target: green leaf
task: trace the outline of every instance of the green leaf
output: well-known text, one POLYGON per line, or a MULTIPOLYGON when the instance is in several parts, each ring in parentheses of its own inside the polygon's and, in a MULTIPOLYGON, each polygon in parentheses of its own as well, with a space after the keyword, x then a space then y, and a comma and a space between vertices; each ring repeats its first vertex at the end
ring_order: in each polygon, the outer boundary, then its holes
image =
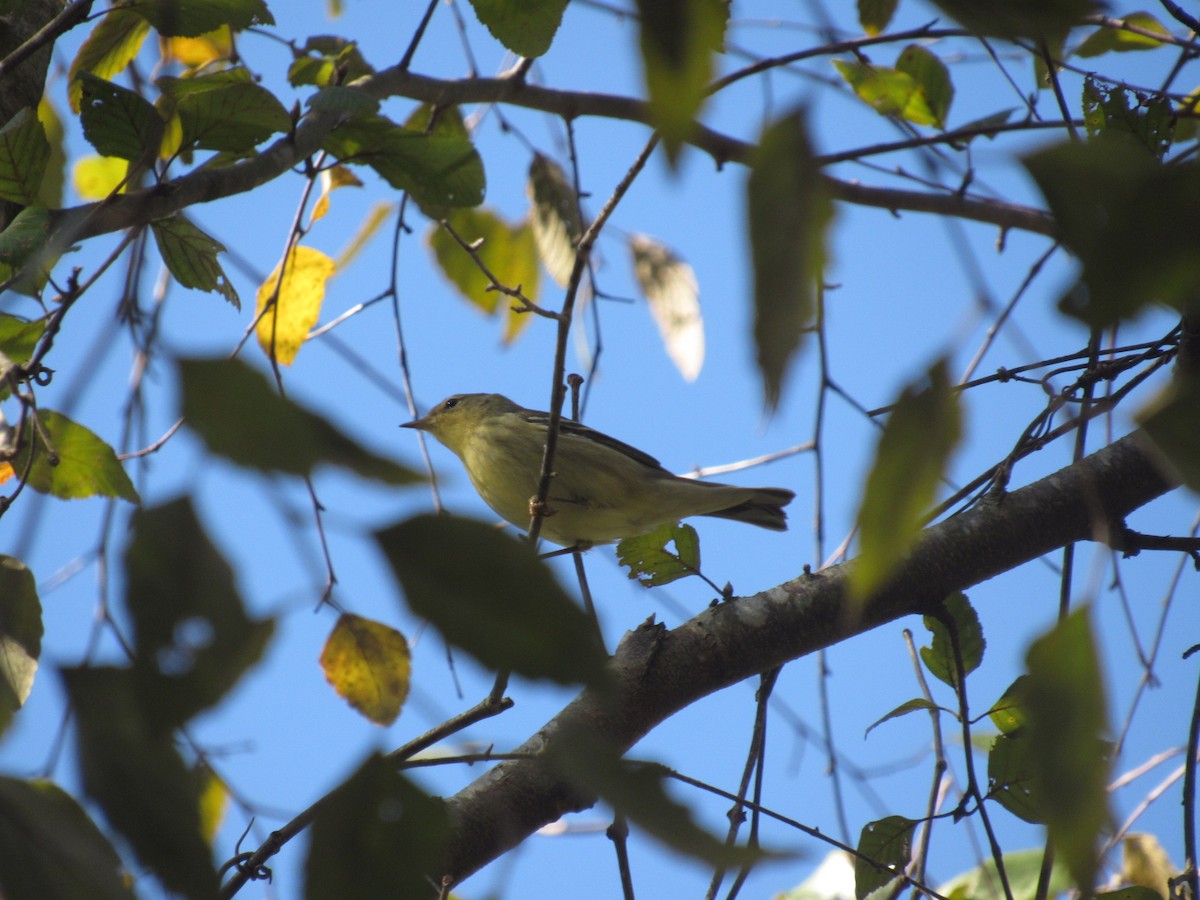
POLYGON ((825 236, 834 211, 811 148, 804 111, 797 111, 767 126, 752 160, 747 190, 749 233, 754 274, 754 337, 759 371, 763 376, 765 404, 774 411, 782 394, 784 376, 806 330, 811 324, 815 308, 815 292, 825 264, 825 236))
POLYGON ((49 240, 51 220, 49 210, 41 206, 28 206, 19 212, 0 234, 0 263, 19 269, 32 261, 39 261, 39 268, 44 268, 46 263, 43 258, 49 240))
POLYGON ((289 132, 293 124, 290 114, 272 93, 255 82, 252 75, 243 66, 210 74, 185 79, 162 77, 156 83, 165 96, 173 100, 182 128, 181 147, 240 153, 248 152, 272 134, 289 132))
POLYGON ((937 117, 930 107, 916 78, 909 73, 892 68, 876 66, 860 62, 834 59, 832 63, 844 79, 854 90, 858 97, 882 115, 902 118, 920 125, 931 125, 937 123, 937 117))
POLYGON ((1027 729, 998 735, 993 742, 988 755, 988 797, 996 800, 1012 814, 1031 824, 1045 824, 1047 820, 1047 797, 1035 782, 1029 757, 1031 750, 1027 729))
MULTIPOLYGON (((937 888, 937 892, 950 900, 1005 900, 1003 885, 999 878, 995 861, 989 858, 982 865, 955 877, 945 884, 937 888)), ((1036 898, 1045 850, 1041 849, 1031 849, 1002 854, 1002 859, 1012 898, 1036 898)), ((1055 859, 1050 875, 1048 897, 1060 897, 1070 888, 1069 874, 1059 860, 1055 859)))
POLYGON ((240 298, 217 260, 217 254, 227 251, 225 246, 201 230, 182 215, 177 215, 154 221, 151 226, 159 251, 168 269, 178 282, 183 286, 209 292, 217 291, 236 308, 240 310, 240 298))
POLYGON ((51 149, 43 127, 34 109, 26 106, 15 114, 0 130, 0 199, 26 205, 36 202, 51 153, 51 149))
POLYGON ((663 765, 640 761, 623 760, 616 750, 592 734, 560 732, 548 761, 564 778, 588 793, 598 796, 619 814, 672 850, 714 866, 735 867, 752 864, 766 857, 779 855, 756 847, 729 844, 700 827, 687 807, 670 797, 665 787, 669 772, 663 765))
POLYGON ((705 99, 713 73, 712 55, 722 49, 730 6, 721 0, 638 0, 640 31, 640 46, 652 122, 662 137, 669 159, 673 164, 683 143, 691 137, 695 127, 695 119, 705 99))
POLYGON ((306 100, 306 106, 314 110, 332 112, 347 116, 371 116, 377 114, 380 106, 379 100, 356 88, 337 85, 329 85, 320 89, 306 100))
POLYGON ((1076 609, 1030 647, 1025 659, 1030 673, 1024 698, 1029 717, 1029 764, 1036 789, 1045 797, 1048 834, 1082 894, 1094 889, 1099 863, 1097 841, 1102 830, 1111 824, 1107 786, 1110 768, 1109 749, 1102 739, 1107 727, 1103 680, 1092 630, 1089 606, 1076 609))
POLYGON ((1095 900, 1162 900, 1164 895, 1159 891, 1145 886, 1136 885, 1120 888, 1115 890, 1099 892, 1094 895, 1095 900))
POLYGON ((915 698, 904 702, 870 725, 864 734, 864 738, 868 736, 873 729, 886 721, 904 716, 912 712, 937 710, 948 711, 924 698, 915 698))
POLYGON ((38 108, 38 117, 42 124, 50 149, 48 161, 37 196, 36 202, 40 205, 53 209, 63 207, 63 191, 66 170, 65 137, 63 125, 61 118, 47 96, 43 96, 38 108))
POLYGON ((565 683, 601 684, 605 657, 597 642, 593 626, 580 608, 568 597, 550 571, 529 546, 484 523, 456 517, 424 515, 412 518, 373 535, 403 587, 408 606, 419 616, 430 621, 450 643, 460 646, 490 668, 565 683))
MULTIPOLYGON (((0 735, 6 729, 12 718, 29 697, 39 664, 43 632, 42 611, 33 576, 21 561, 11 556, 0 555, 0 735)), ((5 868, 0 863, 0 873, 5 868)), ((0 886, 4 878, 0 874, 0 886)))
MULTIPOLYGON (((964 594, 956 592, 947 597, 943 606, 944 611, 952 620, 957 633, 962 659, 964 677, 975 671, 981 663, 986 644, 977 614, 964 594)), ((919 649, 921 658, 931 673, 945 684, 955 688, 959 681, 951 635, 945 624, 937 617, 926 615, 923 619, 925 626, 933 635, 931 646, 919 649)))
POLYGON ((293 87, 308 84, 320 87, 350 83, 360 77, 374 73, 374 68, 367 63, 354 43, 339 37, 327 35, 309 37, 303 48, 294 51, 296 55, 288 73, 289 81, 293 87))
POLYGON ((647 235, 630 235, 629 246, 633 257, 635 277, 645 297, 669 356, 686 381, 694 381, 700 373, 704 361, 705 339, 699 299, 699 288, 693 268, 661 242, 647 235))
POLYGON ((526 190, 531 203, 531 220, 538 253, 547 271, 560 287, 566 287, 572 273, 576 256, 576 245, 583 233, 577 194, 563 169, 554 161, 536 152, 530 164, 526 190))
POLYGON ((858 19, 864 30, 870 36, 878 35, 886 29, 892 18, 898 5, 898 0, 857 0, 858 19))
POLYGON ((993 0, 934 0, 936 5, 976 34, 1010 39, 1021 38, 1052 42, 1062 40, 1070 28, 1081 23, 1083 17, 1093 12, 1092 0, 1009 0, 1000 4, 993 0))
POLYGON ((1195 235, 1200 234, 1200 164, 1193 161, 1177 165, 1162 165, 1138 141, 1117 132, 1101 140, 1060 144, 1025 157, 1024 163, 1042 191, 1056 220, 1061 241, 1077 256, 1082 265, 1082 285, 1062 299, 1059 309, 1095 328, 1107 328, 1121 320, 1132 318, 1157 301, 1183 310, 1200 292, 1200 254, 1196 253, 1195 235))
POLYGON ((107 80, 120 73, 137 55, 149 31, 149 25, 143 17, 126 8, 114 8, 108 10, 81 46, 70 66, 68 75, 70 108, 74 113, 79 113, 82 87, 78 77, 83 73, 88 73, 107 80))
POLYGON ((347 896, 347 885, 353 885, 352 896, 365 900, 427 896, 440 876, 450 828, 444 803, 427 795, 396 770, 396 762, 377 754, 370 756, 358 770, 317 806, 311 829, 312 838, 305 866, 305 900, 341 900, 347 896))
POLYGON ((241 31, 256 25, 272 25, 276 22, 263 0, 140 0, 131 8, 150 23, 162 37, 196 37, 226 25, 233 31, 241 31))
POLYGON ((866 824, 862 830, 857 848, 859 855, 854 859, 856 899, 862 900, 874 891, 887 885, 903 875, 904 871, 911 859, 913 832, 917 824, 907 818, 893 815, 866 824))
POLYGON ((161 116, 150 102, 135 92, 124 88, 85 72, 78 77, 81 90, 81 119, 85 137, 104 156, 133 160, 152 158, 157 153, 162 140, 165 124, 161 116))
POLYGON ((429 235, 429 242, 441 271, 470 303, 490 315, 500 309, 505 322, 504 339, 510 342, 530 322, 531 315, 513 313, 512 308, 517 301, 491 288, 492 282, 480 267, 481 262, 500 284, 509 288, 520 288, 525 297, 536 304, 540 291, 540 273, 533 231, 527 222, 510 225, 491 209, 453 209, 444 219, 463 240, 474 246, 478 264, 444 227, 434 226, 429 235))
POLYGON ((619 565, 629 567, 628 577, 647 587, 660 586, 700 572, 700 552, 698 536, 693 526, 677 523, 668 523, 647 534, 621 540, 616 549, 619 565), (667 544, 675 543, 675 552, 668 551, 667 544))
POLYGON ((370 166, 393 187, 410 192, 416 201, 435 218, 447 209, 477 206, 483 201, 485 182, 482 160, 470 142, 463 138, 435 133, 426 134, 402 127, 381 116, 349 120, 335 129, 325 141, 324 148, 341 162, 370 166))
MULTIPOLYGON (((1163 45, 1163 41, 1142 34, 1116 27, 1100 26, 1074 51, 1075 55, 1082 57, 1093 57, 1109 52, 1125 52, 1157 49, 1163 45)), ((1140 11, 1120 17, 1118 21, 1143 30, 1161 35, 1164 40, 1169 40, 1171 35, 1168 29, 1154 16, 1148 12, 1140 11)))
POLYGON ((861 601, 882 585, 907 554, 920 532, 924 516, 933 502, 950 455, 961 436, 961 414, 956 393, 951 388, 944 358, 935 363, 921 380, 906 387, 889 416, 879 442, 858 513, 861 552, 850 573, 850 593, 861 601))
POLYGON ((139 706, 132 673, 126 669, 95 667, 66 668, 62 672, 77 731, 78 764, 86 793, 100 805, 109 824, 125 837, 141 864, 154 871, 167 889, 197 900, 209 900, 217 895, 219 885, 209 846, 203 837, 200 810, 200 782, 194 778, 176 750, 173 735, 149 729, 139 706))
POLYGON ((27 321, 11 315, 0 313, 0 353, 16 364, 23 365, 29 361, 46 328, 46 319, 27 321))
POLYGON ((1028 723, 1028 715, 1023 705, 1025 693, 1028 689, 1028 675, 1022 674, 1009 686, 1001 697, 988 712, 989 717, 1003 734, 1013 734, 1028 723))
POLYGON ((1196 435, 1200 433, 1200 373, 1191 372, 1172 381, 1164 390, 1137 413, 1137 420, 1153 445, 1170 464, 1183 482, 1193 491, 1200 493, 1200 449, 1197 445, 1196 435))
POLYGON ((1176 116, 1169 100, 1161 95, 1146 99, 1121 86, 1101 85, 1089 76, 1084 82, 1083 93, 1084 120, 1089 136, 1097 138, 1123 134, 1131 137, 1158 159, 1162 159, 1171 146, 1174 134, 1176 116))
POLYGON ((134 626, 134 672, 144 726, 156 734, 167 734, 201 711, 214 706, 261 656, 274 628, 271 620, 251 620, 246 614, 230 565, 207 537, 187 497, 172 502, 135 513, 124 558, 126 575, 125 603, 134 626))
POLYGON ((134 895, 127 883, 120 858, 111 844, 74 798, 53 783, 41 780, 26 781, 0 776, 0 894, 12 900, 134 900, 134 895))
POLYGON ((930 124, 943 130, 954 95, 954 89, 948 68, 937 56, 923 46, 912 44, 903 50, 896 63, 896 70, 912 77, 931 117, 930 123, 917 122, 919 124, 930 124))
POLYGON ((342 467, 362 477, 394 485, 412 484, 423 479, 408 468, 367 450, 324 419, 274 392, 263 374, 239 360, 193 358, 180 360, 182 414, 189 427, 197 432, 210 450, 241 466, 296 475, 309 475, 319 463, 342 467))
POLYGON ((24 475, 28 466, 28 486, 34 490, 63 499, 74 499, 95 496, 116 497, 135 503, 141 502, 138 494, 112 448, 87 428, 52 410, 39 408, 40 433, 29 427, 24 430, 12 466, 18 476, 24 475), (33 448, 33 465, 29 465, 31 444, 33 448), (42 433, 46 435, 50 445, 43 444, 42 433))
POLYGON ((541 56, 548 50, 561 22, 568 0, 471 0, 471 5, 480 21, 498 41, 515 54, 529 58, 541 56))

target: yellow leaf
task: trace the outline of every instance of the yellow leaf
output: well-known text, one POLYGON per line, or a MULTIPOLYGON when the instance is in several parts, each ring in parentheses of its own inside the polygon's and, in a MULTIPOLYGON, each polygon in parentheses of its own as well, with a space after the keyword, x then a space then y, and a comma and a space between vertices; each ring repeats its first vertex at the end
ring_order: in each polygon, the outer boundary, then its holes
POLYGON ((0 485, 5 483, 15 476, 15 471, 10 463, 6 462, 2 462, 0 465, 0 485))
POLYGON ((390 725, 397 718, 408 694, 410 680, 411 658, 407 641, 402 633, 378 622, 345 612, 339 619, 324 646, 320 660, 327 679, 338 694, 375 724, 390 725))
POLYGON ((199 805, 201 824, 201 834, 211 846, 214 842, 226 810, 228 798, 228 793, 223 783, 207 765, 199 764, 194 770, 196 777, 201 780, 202 787, 200 792, 199 805))
POLYGON ((127 175, 128 161, 120 158, 91 155, 80 159, 73 165, 72 176, 73 186, 81 199, 89 201, 103 200, 111 194, 127 175))
POLYGON ((332 191, 340 187, 348 186, 361 187, 362 181, 348 169, 340 165, 335 165, 322 171, 320 177, 322 192, 313 209, 310 219, 310 226, 327 214, 330 202, 329 197, 332 191))
POLYGON ((325 292, 326 283, 336 269, 333 260, 319 251, 308 247, 296 246, 288 255, 281 277, 281 267, 277 266, 257 292, 257 311, 261 316, 256 327, 259 342, 268 356, 285 365, 291 365, 311 329, 318 319, 325 292))
POLYGON ((163 52, 166 60, 174 60, 190 68, 197 69, 215 62, 229 58, 232 48, 232 41, 228 26, 222 26, 216 30, 194 37, 172 37, 164 41, 163 52))

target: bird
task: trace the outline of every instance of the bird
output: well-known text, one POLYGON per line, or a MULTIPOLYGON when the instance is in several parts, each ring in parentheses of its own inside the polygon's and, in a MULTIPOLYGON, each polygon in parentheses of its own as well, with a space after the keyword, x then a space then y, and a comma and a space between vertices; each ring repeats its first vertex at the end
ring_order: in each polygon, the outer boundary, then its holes
MULTIPOLYGON (((796 495, 785 488, 747 488, 675 476, 648 453, 566 417, 560 419, 552 478, 542 515, 541 536, 565 547, 585 548, 645 534, 660 526, 691 516, 710 516, 734 520, 777 531, 787 530, 785 507, 796 495)), ((525 408, 495 392, 451 395, 433 407, 426 416, 401 425, 429 433, 460 458, 476 491, 493 511, 519 528, 526 529, 533 514, 550 418, 548 413, 525 408)))

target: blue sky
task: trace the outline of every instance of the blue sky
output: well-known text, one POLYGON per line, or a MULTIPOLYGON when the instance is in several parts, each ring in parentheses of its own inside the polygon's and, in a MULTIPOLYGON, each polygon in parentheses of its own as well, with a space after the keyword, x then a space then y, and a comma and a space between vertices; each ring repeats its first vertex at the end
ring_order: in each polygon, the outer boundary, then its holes
MULTIPOLYGON (((428 488, 391 489, 331 471, 317 476, 343 608, 398 626, 414 641, 414 692, 398 723, 385 730, 364 721, 329 689, 316 659, 337 615, 316 605, 325 578, 306 490, 297 480, 260 478, 206 455, 186 429, 131 471, 147 504, 191 493, 210 533, 236 567, 244 597, 255 614, 280 617, 270 653, 219 708, 197 719, 190 732, 257 815, 253 843, 333 786, 372 749, 389 750, 483 697, 493 676, 458 652, 452 674, 441 639, 409 613, 368 535, 372 530, 433 507, 428 488)), ((820 376, 811 340, 793 368, 778 412, 765 415, 753 359, 744 171, 688 150, 674 173, 658 155, 622 202, 598 245, 600 286, 612 299, 597 301, 601 355, 585 418, 589 424, 649 451, 675 472, 750 458, 811 440, 820 376), (696 269, 708 354, 699 380, 689 384, 674 370, 632 277, 626 237, 647 233, 667 243, 696 269)), ((1012 233, 999 253, 995 228, 842 205, 832 232, 827 296, 829 372, 851 397, 868 409, 887 404, 940 354, 961 374, 996 316, 1048 245, 1043 239, 1012 233)), ((55 758, 64 702, 55 667, 121 658, 103 627, 92 651, 101 576, 111 598, 120 597, 119 575, 95 564, 106 508, 100 500, 62 502, 25 494, 0 526, 0 549, 25 559, 39 581, 47 625, 42 666, 32 697, 0 744, 0 772, 46 775, 75 786, 72 748, 55 758)), ((931 768, 925 717, 888 722, 863 739, 866 726, 918 692, 900 629, 928 641, 919 620, 892 624, 830 650, 827 687, 851 833, 885 812, 920 816, 931 768)), ((425 241, 429 223, 411 210, 399 251, 401 316, 417 402, 422 410, 449 393, 487 390, 542 409, 549 397, 554 328, 537 319, 513 346, 500 346, 500 325, 469 308, 433 268, 425 241)), ((824 429, 824 537, 814 537, 814 457, 805 453, 728 479, 797 490, 789 533, 777 534, 718 520, 697 521, 706 575, 744 595, 767 588, 825 560, 851 528, 878 429, 832 393, 824 429)), ((333 331, 355 358, 317 339, 285 374, 288 392, 380 452, 420 467, 416 436, 396 427, 410 417, 400 394, 395 330, 388 304, 377 304, 333 331)), ((254 288, 279 259, 304 184, 298 175, 190 212, 199 225, 231 247, 252 271, 227 263, 245 305, 239 314, 215 296, 171 288, 164 301, 161 344, 168 354, 228 354, 250 321, 254 288)), ((121 275, 117 265, 70 314, 49 364, 58 371, 38 403, 67 413, 118 445, 131 368, 130 342, 114 319, 121 275)), ((744 83, 717 98, 704 120, 720 130, 751 141, 766 118, 806 103, 818 152, 838 151, 899 138, 896 128, 843 91, 827 58, 744 83)), ((838 834, 821 735, 817 660, 805 657, 787 667, 776 690, 768 753, 768 803, 812 826, 838 834)), ((620 888, 599 807, 568 820, 571 834, 536 837, 459 888, 461 896, 616 897, 620 888)), ((981 714, 1017 674, 1029 642, 1054 622, 1058 594, 1057 557, 1008 573, 970 592, 989 643, 983 666, 971 679, 972 707, 981 714)), ((753 683, 708 698, 669 720, 632 751, 727 789, 736 789, 754 713, 753 683)), ((554 88, 639 93, 635 24, 598 7, 574 4, 552 48, 529 76, 554 88)), ((505 107, 506 133, 495 110, 466 110, 488 172, 487 204, 515 222, 527 213, 524 180, 532 148, 565 163, 562 123, 505 107)), ((1157 672, 1162 684, 1144 695, 1118 773, 1182 743, 1195 673, 1178 656, 1193 639, 1178 607, 1170 612, 1157 672)), ((628 581, 608 547, 587 554, 588 573, 608 644, 653 614, 672 626, 709 604, 714 593, 696 578, 649 592, 628 581)), ((1087 334, 1053 309, 1071 271, 1060 252, 1045 267, 978 374, 1080 349, 1087 334)), ((290 39, 323 32, 352 36, 378 68, 397 60, 420 15, 417 6, 350 1, 343 17, 329 22, 321 2, 275 3, 276 32, 290 39)), ((1040 385, 989 385, 965 397, 966 435, 949 477, 964 482, 1003 455, 1046 401, 1040 385)), ((1107 552, 1088 545, 1077 556, 1076 598, 1095 600, 1114 723, 1125 719, 1140 676, 1107 552)), ((583 119, 574 128, 589 211, 599 209, 649 136, 643 126, 583 119)), ((517 707, 458 736, 453 745, 515 747, 568 700, 572 691, 516 680, 510 690, 517 707)), ((723 70, 740 66, 739 47, 769 55, 815 44, 816 36, 779 20, 807 8, 739 2, 723 70)), ((698 895, 709 873, 636 834, 631 846, 635 881, 646 896, 698 895)), ((365 188, 341 191, 305 241, 334 257, 376 201, 398 199, 388 186, 361 169, 365 188)), ((957 90, 951 126, 1021 103, 989 63, 966 58, 952 65, 957 90)), ((322 322, 376 295, 389 284, 388 230, 330 284, 322 322)), ((1121 577, 1143 642, 1156 626, 1174 561, 1147 554, 1121 564, 1121 577)), ((974 145, 975 187, 1036 205, 1036 193, 1010 152, 1044 137, 974 145)), ((768 896, 799 883, 826 851, 816 842, 772 825, 763 841, 805 855, 756 870, 744 895, 768 896)), ((453 14, 442 4, 412 65, 422 74, 461 78, 468 70, 453 14)), ((146 426, 124 450, 157 440, 177 417, 173 369, 159 356, 147 372, 146 426)), ((973 867, 980 835, 970 822, 935 829, 934 881, 973 867)), ((451 454, 436 444, 430 451, 449 510, 493 521, 451 454)), ((1136 514, 1130 525, 1151 533, 1181 533, 1191 526, 1196 498, 1178 494, 1136 514)), ((246 34, 241 53, 290 104, 284 46, 246 34)), ((298 897, 302 842, 275 858, 275 887, 248 886, 239 897, 298 897)), ((467 36, 481 75, 499 73, 511 61, 462 4, 467 36)), ((1175 785, 1136 828, 1158 833, 1181 864, 1175 785)), ((1118 822, 1182 760, 1176 755, 1116 795, 1118 822)), ((1019 464, 1013 484, 1026 483, 1070 461, 1065 442, 1019 464)), ((431 791, 452 793, 482 770, 449 768, 419 774, 431 791)), ((706 824, 723 834, 727 803, 678 790, 706 824)), ((1039 832, 999 812, 1006 849, 1040 846, 1039 832)), ((1173 322, 1166 312, 1149 315, 1121 335, 1126 343, 1166 334, 1173 322)), ((248 818, 231 805, 215 855, 226 858, 248 818)), ((909 185, 877 170, 843 164, 830 174, 874 184, 909 185)), ((68 263, 92 267, 117 244, 114 235, 87 243, 68 263)), ((1155 84, 1169 58, 1121 60, 1142 83, 1155 84)), ((913 26, 931 20, 931 8, 910 3, 900 13, 913 26)), ((55 52, 63 67, 86 30, 78 28, 55 52)), ((598 337, 589 308, 578 344, 594 350, 598 337)), ((561 292, 544 277, 542 302, 556 308, 561 292)), ((120 509, 110 540, 122 547, 127 509, 120 509)), ((1009 58, 1013 76, 1031 91, 1025 63, 1009 58)), ((395 99, 384 110, 403 121, 412 105, 395 99)), ((890 65, 899 47, 872 52, 874 62, 890 65)), ((70 155, 87 152, 77 129, 70 135, 70 155)), ((29 314, 29 305, 5 296, 2 308, 29 314)), ((263 356, 252 341, 242 354, 259 366, 263 356)), ((61 107, 66 88, 59 74, 51 90, 61 107)), ((568 561, 552 564, 571 588, 568 561)), ((587 370, 573 349, 570 370, 587 370)))

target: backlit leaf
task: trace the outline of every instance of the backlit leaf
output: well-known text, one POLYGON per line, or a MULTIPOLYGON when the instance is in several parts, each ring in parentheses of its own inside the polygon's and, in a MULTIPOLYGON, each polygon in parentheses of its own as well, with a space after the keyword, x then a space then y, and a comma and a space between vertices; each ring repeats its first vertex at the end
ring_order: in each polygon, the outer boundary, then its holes
POLYGON ((568 284, 576 258, 576 243, 583 234, 577 195, 566 174, 556 162, 538 153, 531 161, 526 189, 532 208, 531 220, 539 256, 547 271, 559 286, 564 287, 568 284))
POLYGON ((181 215, 153 221, 151 226, 159 251, 170 272, 180 284, 186 287, 210 292, 217 291, 236 308, 240 310, 240 298, 217 260, 217 255, 226 251, 225 247, 181 215))
POLYGON ((882 585, 907 554, 921 530, 923 518, 933 502, 950 455, 961 437, 961 416, 958 399, 949 382, 945 360, 940 360, 917 382, 906 387, 887 419, 866 484, 858 515, 860 553, 850 573, 850 593, 861 601, 882 585))
POLYGON ((285 365, 291 365, 313 326, 318 321, 325 294, 326 283, 334 271, 334 261, 314 248, 298 245, 290 249, 284 267, 277 265, 257 292, 256 312, 261 315, 256 330, 258 340, 265 353, 285 365))
POLYGON ((529 58, 541 56, 548 50, 560 24, 568 0, 471 0, 471 5, 480 21, 498 41, 515 54, 529 58))
POLYGON ((29 361, 38 342, 45 331, 46 319, 27 321, 11 315, 0 313, 0 352, 12 362, 23 364, 29 361))
POLYGON ((644 294, 670 357, 686 381, 693 381, 698 377, 704 360, 705 338, 700 309, 698 284, 693 269, 662 243, 643 235, 633 235, 628 242, 634 259, 634 274, 644 294))
POLYGON ((904 49, 897 60, 896 70, 910 75, 917 85, 925 106, 932 118, 932 122, 919 124, 930 124, 944 130, 946 121, 954 95, 954 89, 948 68, 936 55, 921 45, 913 44, 904 49))
POLYGON ((90 73, 102 79, 109 80, 122 71, 138 54, 149 30, 149 24, 143 17, 128 9, 119 7, 108 10, 82 44, 71 64, 68 75, 68 93, 71 110, 79 114, 82 86, 78 77, 83 73, 90 73))
POLYGON ((877 35, 884 31, 890 22, 898 4, 898 0, 857 0, 858 19, 866 33, 871 36, 877 35))
POLYGON ((914 712, 940 709, 936 705, 923 698, 915 698, 904 702, 871 724, 866 730, 864 737, 868 736, 872 730, 884 722, 907 715, 914 712))
MULTIPOLYGON (((977 669, 981 662, 986 646, 978 616, 964 594, 956 592, 947 597, 943 606, 944 613, 952 620, 957 635, 964 677, 977 669)), ((950 632, 946 624, 935 616, 925 615, 924 624, 934 636, 930 646, 920 648, 920 655, 928 670, 945 684, 955 688, 959 680, 956 659, 950 632)))
POLYGON ((912 855, 912 835, 917 823, 903 817, 894 815, 865 824, 861 832, 857 849, 860 855, 854 859, 856 900, 862 900, 874 891, 885 886, 903 875, 912 855))
POLYGON ((408 695, 411 671, 411 656, 407 640, 402 633, 384 624, 344 612, 327 639, 321 654, 320 663, 326 677, 337 693, 371 721, 381 725, 390 725, 395 721, 408 695))
POLYGON ((700 553, 698 535, 692 526, 679 523, 670 523, 660 526, 648 534, 620 540, 616 549, 619 564, 628 568, 628 577, 647 587, 660 586, 700 572, 700 553), (667 549, 667 544, 675 544, 674 551, 667 549))
POLYGON ((140 502, 138 495, 112 448, 87 428, 52 410, 39 408, 38 414, 42 431, 48 436, 49 446, 43 443, 41 437, 32 435, 33 428, 25 428, 12 465, 18 475, 24 474, 29 463, 31 444, 33 448, 33 457, 28 476, 28 486, 34 490, 64 499, 71 499, 95 496, 117 497, 136 503, 140 502))
MULTIPOLYGON (((1144 34, 1116 27, 1100 26, 1074 51, 1075 55, 1082 57, 1093 57, 1109 52, 1125 52, 1155 49, 1163 45, 1163 40, 1159 40, 1144 34)), ((1157 18, 1148 12, 1140 11, 1116 18, 1117 20, 1145 31, 1161 35, 1163 39, 1170 40, 1171 34, 1157 18)))
POLYGON ((825 234, 834 211, 813 156, 804 112, 798 110, 766 127, 753 158, 747 191, 749 230, 754 276, 754 338, 767 407, 772 410, 779 404, 786 372, 807 328, 811 325, 815 306, 815 292, 825 264, 825 234))
POLYGON ((489 315, 500 309, 505 319, 505 341, 511 341, 529 321, 530 315, 511 312, 516 300, 491 288, 492 282, 481 266, 485 267, 499 284, 512 289, 520 288, 523 295, 533 303, 538 301, 540 290, 540 273, 532 227, 526 222, 510 225, 489 208, 452 210, 445 220, 463 240, 472 245, 478 262, 458 243, 444 227, 436 227, 430 232, 429 241, 441 271, 465 298, 489 315))
POLYGON ((88 155, 77 159, 72 168, 72 182, 74 190, 83 201, 98 201, 107 198, 119 187, 123 193, 127 186, 126 182, 129 169, 129 161, 123 158, 95 155, 88 155))

